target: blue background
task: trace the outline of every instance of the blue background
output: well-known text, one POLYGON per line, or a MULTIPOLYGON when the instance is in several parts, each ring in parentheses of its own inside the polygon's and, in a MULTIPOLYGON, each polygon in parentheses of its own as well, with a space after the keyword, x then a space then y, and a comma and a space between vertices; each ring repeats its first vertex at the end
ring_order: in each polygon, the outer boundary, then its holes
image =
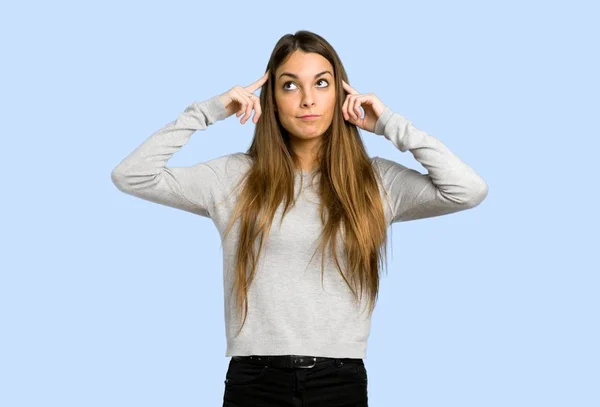
MULTIPOLYGON (((383 277, 366 356, 370 406, 459 407, 600 406, 600 368, 597 165, 599 126, 598 9, 585 2, 370 1, 366 2, 165 2, 38 2, 2 5, 1 145, 3 163, 0 304, 0 405, 8 407, 221 406, 226 368, 220 237, 211 220, 122 194, 111 182, 111 170, 155 131, 176 118, 193 100, 205 100, 238 85, 246 86, 262 76, 274 44, 284 34, 307 28, 325 37, 340 54, 355 90, 374 93, 389 107, 440 140, 484 178, 490 187, 486 200, 477 208, 455 214, 392 225, 387 272, 383 277)), ((231 117, 197 134, 169 161, 170 166, 190 165, 249 148, 254 124, 231 117)), ((409 151, 403 154, 386 139, 361 130, 368 152, 426 172, 409 151)))

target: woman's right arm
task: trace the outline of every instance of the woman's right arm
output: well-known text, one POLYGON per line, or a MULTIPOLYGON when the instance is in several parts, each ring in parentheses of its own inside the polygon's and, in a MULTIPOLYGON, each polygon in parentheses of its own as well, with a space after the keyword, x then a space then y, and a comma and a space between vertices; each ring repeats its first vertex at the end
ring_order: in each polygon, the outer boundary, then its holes
POLYGON ((154 133, 112 170, 111 181, 122 192, 153 202, 176 208, 210 218, 209 210, 212 204, 212 192, 219 182, 213 170, 205 163, 199 163, 189 167, 168 167, 167 163, 174 153, 184 146, 196 130, 204 130, 215 122, 226 118, 228 113, 219 96, 215 96, 205 101, 191 103, 176 119, 154 133))
POLYGON ((210 210, 214 202, 213 193, 219 187, 220 179, 210 165, 212 161, 200 163, 187 167, 168 167, 167 163, 174 153, 184 146, 196 130, 204 130, 217 121, 222 120, 237 112, 236 117, 242 116, 240 123, 245 124, 254 109, 253 123, 256 123, 261 115, 260 99, 252 93, 261 87, 269 78, 269 70, 261 78, 246 87, 234 86, 229 91, 201 102, 195 102, 190 105, 173 121, 154 133, 112 170, 111 181, 123 192, 153 202, 176 208, 210 218, 210 210))

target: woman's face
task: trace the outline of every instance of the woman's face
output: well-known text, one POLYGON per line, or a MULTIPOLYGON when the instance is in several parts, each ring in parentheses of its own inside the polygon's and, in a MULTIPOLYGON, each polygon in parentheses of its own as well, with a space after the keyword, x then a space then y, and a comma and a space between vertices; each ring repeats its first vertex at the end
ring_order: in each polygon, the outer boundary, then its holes
POLYGON ((275 73, 275 100, 279 121, 291 136, 305 140, 320 137, 328 128, 332 121, 335 103, 335 86, 333 68, 329 61, 318 53, 307 53, 297 50, 289 56, 286 62, 278 67, 275 73), (306 120, 299 117, 309 114, 319 115, 318 117, 306 120))

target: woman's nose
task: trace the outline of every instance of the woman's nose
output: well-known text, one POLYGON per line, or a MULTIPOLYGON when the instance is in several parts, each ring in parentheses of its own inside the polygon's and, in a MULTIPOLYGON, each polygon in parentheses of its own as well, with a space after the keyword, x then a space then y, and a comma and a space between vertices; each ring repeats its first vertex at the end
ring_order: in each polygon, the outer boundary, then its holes
POLYGON ((303 106, 314 105, 314 98, 310 92, 304 92, 302 98, 302 104, 303 106))

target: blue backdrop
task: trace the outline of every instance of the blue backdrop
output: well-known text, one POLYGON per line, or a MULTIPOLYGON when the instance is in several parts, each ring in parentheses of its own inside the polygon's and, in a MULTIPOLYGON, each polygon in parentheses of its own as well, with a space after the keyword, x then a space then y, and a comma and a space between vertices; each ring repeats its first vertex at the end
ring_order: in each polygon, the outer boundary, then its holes
MULTIPOLYGON (((598 84, 598 10, 588 2, 369 1, 365 2, 304 1, 296 4, 268 2, 34 2, 2 6, 2 155, 3 159, 0 297, 0 405, 8 407, 43 407, 221 406, 226 368, 220 236, 210 220, 123 194, 111 183, 111 170, 155 131, 175 119, 191 102, 210 98, 237 85, 247 85, 262 76, 272 48, 283 34, 306 28, 323 36, 336 48, 348 72, 351 85, 361 93, 373 92, 388 106, 440 140, 485 178, 490 192, 480 207, 446 216, 392 225, 387 274, 383 276, 365 362, 369 375, 369 398, 371 406, 450 407, 600 406, 599 297, 597 218, 598 84)), ((169 162, 170 167, 189 165, 249 148, 253 127, 233 116, 194 136, 169 162)), ((402 153, 383 137, 361 130, 368 152, 425 171, 409 152, 402 153)))

